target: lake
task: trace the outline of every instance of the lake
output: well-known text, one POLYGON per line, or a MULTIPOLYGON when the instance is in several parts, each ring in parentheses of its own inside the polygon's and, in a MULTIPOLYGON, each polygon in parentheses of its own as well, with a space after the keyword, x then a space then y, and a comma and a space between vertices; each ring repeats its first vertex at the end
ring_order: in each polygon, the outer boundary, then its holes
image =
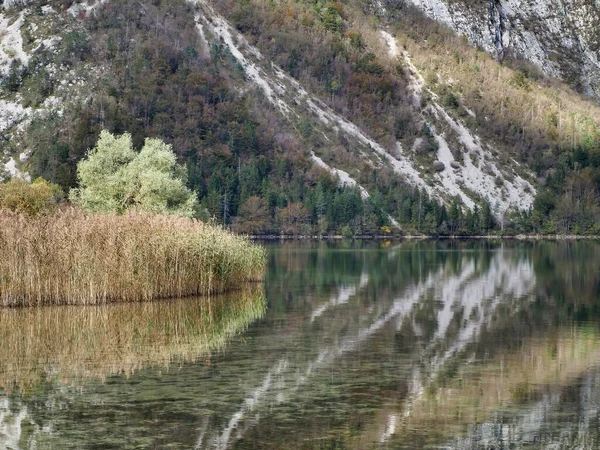
POLYGON ((568 449, 600 448, 600 246, 594 241, 560 242, 506 242, 445 240, 404 242, 301 242, 267 243, 268 265, 265 283, 224 297, 90 307, 54 307, 38 309, 0 310, 0 449, 397 449, 568 449))

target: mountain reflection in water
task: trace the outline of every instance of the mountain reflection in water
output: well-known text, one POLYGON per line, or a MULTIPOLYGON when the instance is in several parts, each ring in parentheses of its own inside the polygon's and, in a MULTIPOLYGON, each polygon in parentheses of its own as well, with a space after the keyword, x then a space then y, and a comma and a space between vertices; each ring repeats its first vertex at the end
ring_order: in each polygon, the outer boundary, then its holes
MULTIPOLYGON (((237 337, 231 336, 263 313, 255 306, 237 324, 234 309, 205 320, 203 313, 160 313, 169 343, 137 331, 124 331, 125 335, 85 334, 77 341, 76 329, 97 329, 96 320, 49 326, 46 333, 65 328, 68 337, 66 345, 33 346, 35 356, 11 373, 18 386, 38 386, 9 392, 0 401, 0 444, 17 448, 130 448, 134 447, 177 448, 424 448, 485 449, 519 448, 533 445, 556 448, 596 448, 598 444, 600 381, 599 311, 600 259, 596 242, 488 243, 490 242, 410 242, 391 245, 351 243, 289 243, 269 245, 269 269, 265 286, 268 308, 265 316, 237 337), (220 351, 205 359, 209 340, 196 341, 182 351, 177 338, 181 324, 218 323, 226 317, 220 351), (46 371, 34 381, 15 380, 19 374, 39 373, 40 367, 46 371), (112 351, 120 357, 105 359, 112 351)), ((142 330, 137 312, 120 320, 142 330)), ((16 340, 0 348, 3 354, 12 348, 30 348, 16 340)))

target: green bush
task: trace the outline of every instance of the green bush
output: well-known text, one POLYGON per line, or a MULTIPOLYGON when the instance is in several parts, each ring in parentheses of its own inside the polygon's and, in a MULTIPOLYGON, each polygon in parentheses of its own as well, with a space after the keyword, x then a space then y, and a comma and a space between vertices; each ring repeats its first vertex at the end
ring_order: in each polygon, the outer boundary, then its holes
POLYGON ((66 34, 64 41, 64 51, 65 57, 69 60, 72 58, 83 60, 90 54, 91 44, 90 36, 86 33, 82 32, 73 31, 66 34))
POLYGON ((0 209, 10 210, 16 212, 23 213, 32 216, 47 214, 55 211, 63 197, 61 188, 54 184, 48 182, 42 178, 38 178, 32 183, 19 179, 14 179, 0 185, 0 209))
POLYGON ((81 188, 71 190, 70 197, 71 201, 87 211, 123 213, 127 210, 134 210, 177 215, 194 218, 198 212, 196 194, 187 188, 185 168, 179 165, 170 145, 164 143, 158 139, 147 139, 140 152, 136 153, 133 149, 131 135, 114 136, 107 131, 102 131, 96 147, 89 153, 87 158, 79 162, 77 172, 81 188))
POLYGON ((456 108, 459 106, 459 102, 457 97, 454 93, 450 92, 443 97, 443 103, 445 107, 452 108, 456 108))
POLYGON ((48 73, 46 70, 42 69, 33 76, 28 78, 24 81, 23 104, 25 106, 33 106, 35 107, 41 104, 52 92, 53 87, 52 82, 48 73))

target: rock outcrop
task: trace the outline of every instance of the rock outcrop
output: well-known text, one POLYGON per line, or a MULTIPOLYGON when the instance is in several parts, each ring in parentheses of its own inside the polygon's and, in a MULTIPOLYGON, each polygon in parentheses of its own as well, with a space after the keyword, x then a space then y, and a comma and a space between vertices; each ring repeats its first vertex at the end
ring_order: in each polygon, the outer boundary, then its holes
POLYGON ((388 0, 386 9, 392 9, 404 3, 412 4, 421 10, 429 17, 452 28, 457 32, 466 36, 470 42, 481 47, 500 59, 510 54, 527 59, 541 69, 546 75, 562 79, 581 92, 600 99, 600 1, 594 0, 388 0))

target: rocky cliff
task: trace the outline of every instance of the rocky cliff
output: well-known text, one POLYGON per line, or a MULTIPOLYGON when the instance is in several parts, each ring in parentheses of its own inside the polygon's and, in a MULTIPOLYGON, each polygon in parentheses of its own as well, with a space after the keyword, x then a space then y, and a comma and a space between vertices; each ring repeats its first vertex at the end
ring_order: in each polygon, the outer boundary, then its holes
POLYGON ((588 95, 600 98, 600 2, 596 0, 395 0, 389 0, 386 9, 392 10, 407 3, 412 4, 424 12, 428 16, 466 36, 470 42, 481 47, 500 59, 510 55, 523 58, 533 63, 549 76, 561 78, 578 90, 588 95))

